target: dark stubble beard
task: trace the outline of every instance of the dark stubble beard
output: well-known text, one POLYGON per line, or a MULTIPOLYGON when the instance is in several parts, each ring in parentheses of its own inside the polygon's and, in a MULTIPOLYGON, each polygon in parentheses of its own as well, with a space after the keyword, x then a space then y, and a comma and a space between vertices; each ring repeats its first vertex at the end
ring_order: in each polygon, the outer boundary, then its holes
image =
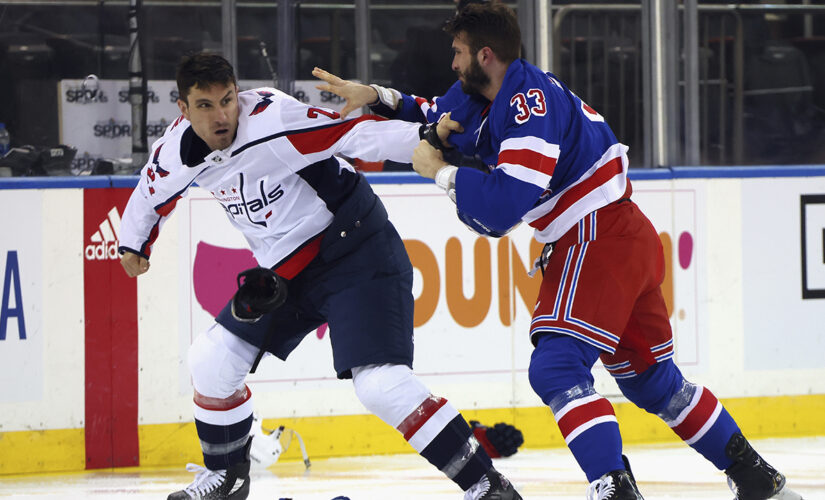
POLYGON ((481 95, 484 88, 489 85, 490 81, 489 75, 485 74, 477 60, 473 58, 467 71, 463 73, 457 72, 460 77, 464 76, 461 82, 462 91, 467 94, 472 95, 481 95))

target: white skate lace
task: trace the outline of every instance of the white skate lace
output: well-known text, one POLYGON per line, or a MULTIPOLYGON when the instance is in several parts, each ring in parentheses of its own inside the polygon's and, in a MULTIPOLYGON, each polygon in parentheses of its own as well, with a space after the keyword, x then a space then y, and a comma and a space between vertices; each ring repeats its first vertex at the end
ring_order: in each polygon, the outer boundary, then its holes
POLYGON ((485 473, 479 481, 472 486, 466 491, 464 496, 464 500, 477 500, 479 499, 490 490, 491 485, 489 479, 485 473))
POLYGON ((187 493, 194 499, 199 499, 203 495, 219 487, 224 481, 226 474, 226 470, 222 470, 214 471, 192 463, 188 463, 185 469, 189 472, 197 472, 195 480, 183 490, 187 493))
POLYGON ((606 500, 610 498, 615 491, 615 487, 612 476, 608 476, 592 482, 589 486, 586 493, 587 500, 606 500))

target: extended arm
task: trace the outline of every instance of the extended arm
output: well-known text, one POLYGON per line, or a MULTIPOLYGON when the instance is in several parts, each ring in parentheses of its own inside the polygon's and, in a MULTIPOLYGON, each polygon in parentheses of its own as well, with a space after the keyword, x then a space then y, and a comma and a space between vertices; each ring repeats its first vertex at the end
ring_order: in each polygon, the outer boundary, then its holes
POLYGON ((346 100, 346 104, 340 113, 342 118, 346 118, 350 112, 354 111, 363 107, 379 102, 379 97, 377 89, 371 86, 343 79, 316 66, 312 72, 313 76, 327 83, 315 86, 320 90, 330 92, 346 100))
POLYGON ((158 236, 162 226, 174 210, 177 202, 184 195, 197 174, 197 169, 180 168, 180 163, 175 156, 177 143, 167 146, 168 154, 162 154, 163 145, 160 140, 153 145, 152 159, 142 169, 138 183, 129 200, 123 214, 119 236, 119 252, 122 256, 120 262, 128 276, 133 277, 146 273, 149 268, 149 259, 153 245, 158 236))
POLYGON ((311 107, 294 100, 284 100, 281 105, 281 121, 290 125, 292 129, 284 137, 300 155, 293 155, 288 149, 280 148, 273 151, 287 164, 299 169, 337 154, 369 161, 391 160, 399 162, 409 162, 413 151, 420 139, 420 124, 386 119, 373 115, 364 115, 355 119, 343 120, 335 111, 311 107))
POLYGON ((346 100, 345 106, 340 113, 344 118, 351 112, 365 106, 369 106, 372 112, 388 118, 419 123, 431 123, 437 121, 440 115, 433 107, 433 102, 428 99, 404 94, 394 89, 374 85, 368 85, 343 79, 316 66, 311 74, 326 83, 315 86, 320 90, 331 92, 346 100))

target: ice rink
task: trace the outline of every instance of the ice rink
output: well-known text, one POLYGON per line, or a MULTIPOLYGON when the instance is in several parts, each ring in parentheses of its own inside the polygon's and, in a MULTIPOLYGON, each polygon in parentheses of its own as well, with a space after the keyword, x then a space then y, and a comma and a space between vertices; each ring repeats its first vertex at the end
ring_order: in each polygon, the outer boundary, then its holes
MULTIPOLYGON (((454 484, 444 478, 417 454, 314 460, 308 472, 300 462, 280 462, 267 469, 253 470, 251 499, 330 500, 341 495, 353 500, 403 500, 410 499, 461 500, 462 494, 454 484)), ((63 499, 93 498, 98 499, 165 499, 168 493, 189 483, 194 476, 182 468, 172 469, 133 468, 57 475, 0 476, 0 498, 63 499)), ((647 499, 686 499, 731 500, 732 496, 726 485, 725 476, 685 445, 628 445, 624 451, 629 457, 642 492, 647 499)), ((567 449, 542 450, 523 450, 513 457, 494 461, 496 466, 514 482, 525 499, 584 499, 587 483, 567 449)), ((807 500, 825 500, 825 437, 812 438, 757 440, 753 442, 760 454, 787 476, 789 485, 807 500)))

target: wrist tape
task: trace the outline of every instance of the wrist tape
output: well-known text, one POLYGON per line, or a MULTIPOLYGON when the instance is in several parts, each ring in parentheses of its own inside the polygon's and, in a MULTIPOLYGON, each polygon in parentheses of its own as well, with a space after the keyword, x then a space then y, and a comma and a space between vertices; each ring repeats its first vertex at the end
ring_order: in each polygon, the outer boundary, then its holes
POLYGON ((375 84, 368 85, 377 92, 378 96, 377 100, 369 104, 370 107, 382 104, 393 110, 397 110, 398 104, 402 98, 401 93, 395 89, 383 87, 375 84))

